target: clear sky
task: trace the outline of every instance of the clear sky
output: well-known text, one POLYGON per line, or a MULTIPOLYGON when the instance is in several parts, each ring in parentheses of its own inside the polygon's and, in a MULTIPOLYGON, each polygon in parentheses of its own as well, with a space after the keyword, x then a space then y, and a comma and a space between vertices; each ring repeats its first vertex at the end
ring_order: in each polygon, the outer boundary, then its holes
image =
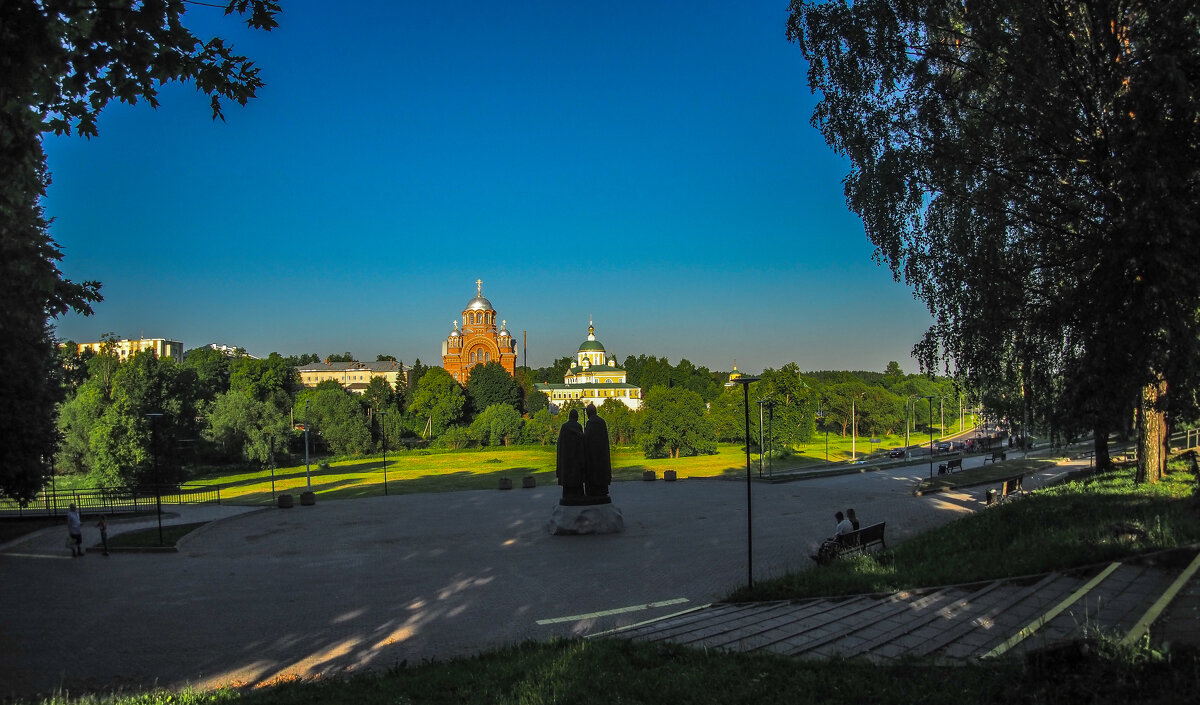
POLYGON ((475 291, 475 279, 516 337, 526 330, 531 367, 574 353, 593 317, 598 338, 619 358, 643 352, 724 370, 756 371, 796 361, 802 369, 883 369, 890 359, 915 373, 910 351, 931 320, 924 306, 875 261, 859 220, 847 210, 841 186, 847 167, 809 123, 814 103, 800 49, 785 38, 787 0, 607 2, 345 2, 285 0, 278 30, 253 33, 215 9, 191 5, 186 21, 203 39, 218 33, 260 66, 267 86, 247 107, 228 104, 225 122, 211 120, 205 99, 189 85, 165 87, 159 107, 111 105, 101 117, 99 138, 46 138, 52 182, 45 204, 68 278, 101 280, 105 298, 91 318, 68 315, 58 322, 59 339, 97 340, 101 334, 173 338, 189 349, 212 342, 241 346, 254 355, 349 352, 371 361, 379 353, 440 365, 441 342, 475 291))

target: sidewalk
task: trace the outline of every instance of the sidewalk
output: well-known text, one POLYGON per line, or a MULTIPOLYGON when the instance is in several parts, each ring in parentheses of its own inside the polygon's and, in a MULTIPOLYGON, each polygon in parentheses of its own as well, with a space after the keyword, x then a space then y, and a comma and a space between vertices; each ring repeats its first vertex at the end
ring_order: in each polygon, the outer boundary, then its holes
MULTIPOLYGON (((163 505, 162 526, 218 521, 225 519, 265 510, 264 507, 232 505, 205 504, 163 505)), ((70 550, 65 547, 66 525, 65 517, 57 517, 62 523, 61 527, 44 528, 9 541, 0 545, 0 554, 60 555, 70 558, 70 550)), ((155 528, 159 525, 157 514, 130 517, 118 514, 108 516, 107 521, 109 538, 125 533, 144 529, 155 528)), ((85 515, 83 522, 83 545, 89 553, 101 542, 100 534, 96 526, 99 516, 85 515)))

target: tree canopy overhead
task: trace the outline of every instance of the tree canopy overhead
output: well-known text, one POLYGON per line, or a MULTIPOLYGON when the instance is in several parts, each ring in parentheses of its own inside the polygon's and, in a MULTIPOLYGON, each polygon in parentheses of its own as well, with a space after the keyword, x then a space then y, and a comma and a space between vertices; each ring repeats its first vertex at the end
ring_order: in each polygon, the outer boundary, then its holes
MULTIPOLYGON (((878 257, 926 303, 936 320, 915 352, 926 371, 944 365, 987 394, 1015 399, 1036 414, 1069 402, 1088 415, 1098 438, 1141 397, 1141 419, 1161 417, 1167 383, 1194 389, 1200 321, 1200 270, 1187 264, 1200 226, 1200 9, 1190 0, 1161 0, 1156 2, 1016 0, 980 3, 867 0, 817 3, 792 0, 788 32, 810 61, 809 84, 822 97, 812 119, 830 145, 851 162, 845 185, 848 204, 861 218, 878 257)), ((1154 458, 1150 429, 1143 429, 1143 470, 1154 458)), ((1178 395, 1169 402, 1177 409, 1195 406, 1178 395)))
MULTIPOLYGON (((200 40, 182 22, 188 4, 177 0, 108 0, 99 3, 74 0, 6 0, 0 4, 0 168, 0 312, 0 330, 9 342, 0 355, 6 373, 0 383, 0 422, 16 440, 0 446, 0 493, 27 501, 40 489, 57 447, 53 406, 61 399, 52 336, 46 321, 70 310, 90 315, 91 304, 100 300, 98 281, 75 283, 64 278, 57 264, 64 256, 50 235, 40 203, 49 181, 40 137, 45 133, 96 135, 98 114, 114 99, 127 103, 143 100, 155 107, 160 86, 170 81, 190 81, 209 97, 213 118, 222 117, 222 98, 244 104, 263 85, 257 67, 218 38, 200 40)), ((279 6, 274 0, 229 0, 224 13, 240 15, 252 28, 273 29, 279 6)))

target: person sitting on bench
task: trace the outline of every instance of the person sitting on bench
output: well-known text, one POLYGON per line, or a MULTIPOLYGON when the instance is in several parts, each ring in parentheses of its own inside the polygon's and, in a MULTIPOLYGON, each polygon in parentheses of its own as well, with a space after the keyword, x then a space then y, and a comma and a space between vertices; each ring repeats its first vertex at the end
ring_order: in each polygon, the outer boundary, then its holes
POLYGON ((810 557, 816 562, 822 564, 826 563, 834 557, 842 535, 852 532, 854 529, 852 522, 840 511, 835 512, 835 518, 837 522, 834 535, 823 541, 816 554, 810 554, 810 557))

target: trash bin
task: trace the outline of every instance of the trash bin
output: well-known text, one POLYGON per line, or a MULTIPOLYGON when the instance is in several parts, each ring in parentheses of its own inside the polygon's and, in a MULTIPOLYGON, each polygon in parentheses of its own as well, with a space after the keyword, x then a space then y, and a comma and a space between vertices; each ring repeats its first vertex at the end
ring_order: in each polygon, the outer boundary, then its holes
POLYGON ((993 488, 988 490, 987 489, 986 500, 986 505, 992 505, 996 503, 997 499, 997 490, 993 488))

